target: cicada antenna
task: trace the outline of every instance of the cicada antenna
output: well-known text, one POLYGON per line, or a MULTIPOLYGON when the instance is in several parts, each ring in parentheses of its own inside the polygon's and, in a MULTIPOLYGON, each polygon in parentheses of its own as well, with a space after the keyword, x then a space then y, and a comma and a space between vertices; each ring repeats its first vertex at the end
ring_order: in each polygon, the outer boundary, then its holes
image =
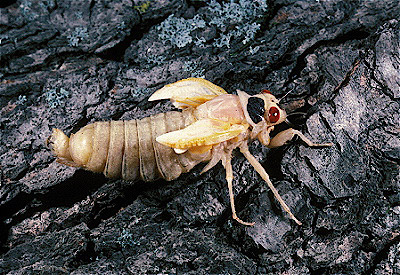
POLYGON ((292 88, 291 90, 287 92, 284 96, 279 99, 278 98, 278 103, 283 99, 290 93, 294 90, 292 88))

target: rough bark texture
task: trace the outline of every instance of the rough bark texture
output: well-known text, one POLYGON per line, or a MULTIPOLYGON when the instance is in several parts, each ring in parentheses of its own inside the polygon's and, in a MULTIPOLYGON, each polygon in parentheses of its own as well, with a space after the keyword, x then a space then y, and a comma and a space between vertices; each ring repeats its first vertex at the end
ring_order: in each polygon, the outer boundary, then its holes
POLYGON ((1 2, 0 15, 0 178, 0 273, 19 274, 82 274, 86 273, 117 274, 173 273, 198 274, 400 274, 400 175, 399 171, 400 25, 400 1, 377 0, 343 1, 268 1, 267 7, 244 0, 234 3, 201 1, 145 1, 11 0, 1 2), (289 117, 294 125, 315 141, 333 141, 333 148, 311 149, 297 142, 283 148, 268 150, 256 143, 251 146, 252 151, 268 171, 281 194, 304 225, 299 227, 283 212, 264 183, 238 152, 233 162, 235 192, 239 218, 256 222, 255 227, 245 227, 232 221, 223 167, 219 165, 201 176, 199 166, 173 182, 135 183, 119 180, 107 180, 103 176, 57 164, 44 142, 54 126, 70 133, 92 121, 139 118, 173 109, 169 103, 146 102, 151 93, 164 85, 189 76, 202 76, 231 92, 240 89, 254 94, 267 88, 279 97, 291 91, 283 101, 288 112, 305 112, 289 117))

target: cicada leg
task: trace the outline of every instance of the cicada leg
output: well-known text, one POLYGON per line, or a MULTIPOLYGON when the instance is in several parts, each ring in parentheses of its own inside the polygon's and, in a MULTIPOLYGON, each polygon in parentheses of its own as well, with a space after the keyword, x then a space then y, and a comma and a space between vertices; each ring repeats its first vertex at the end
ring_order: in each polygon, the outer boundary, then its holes
POLYGON ((322 143, 320 144, 312 142, 312 141, 303 135, 300 131, 290 128, 288 129, 283 131, 279 133, 273 138, 271 139, 269 144, 266 147, 273 148, 282 146, 289 141, 296 135, 309 146, 312 147, 324 147, 331 146, 334 144, 332 143, 322 143))
POLYGON ((248 149, 247 144, 242 146, 241 145, 240 150, 246 158, 264 180, 272 191, 275 197, 281 205, 282 207, 289 215, 298 225, 302 225, 302 224, 293 214, 290 209, 281 197, 276 189, 270 180, 269 176, 265 170, 262 166, 257 160, 250 152, 248 149))
POLYGON ((226 172, 226 180, 228 184, 229 194, 232 213, 233 220, 234 219, 243 225, 252 226, 256 223, 253 222, 246 222, 237 217, 235 206, 233 188, 233 183, 232 185, 233 177, 233 172, 231 162, 231 157, 230 152, 226 157, 224 164, 226 172))

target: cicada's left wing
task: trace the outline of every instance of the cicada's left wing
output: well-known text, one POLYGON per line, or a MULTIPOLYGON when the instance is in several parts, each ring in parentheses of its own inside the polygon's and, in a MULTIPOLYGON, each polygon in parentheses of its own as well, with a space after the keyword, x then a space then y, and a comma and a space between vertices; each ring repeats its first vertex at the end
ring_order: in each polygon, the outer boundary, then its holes
POLYGON ((213 145, 217 144, 236 137, 247 130, 248 124, 233 124, 224 121, 213 119, 202 119, 195 122, 183 129, 171 132, 161 135, 156 138, 156 141, 160 143, 178 150, 175 151, 184 151, 188 150, 195 153, 204 153, 211 149, 213 145))
POLYGON ((152 101, 164 99, 170 99, 174 106, 178 108, 182 109, 190 107, 196 107, 220 95, 228 93, 224 89, 204 79, 200 78, 187 78, 189 79, 184 79, 171 84, 169 84, 158 90, 149 98, 149 101, 152 101))

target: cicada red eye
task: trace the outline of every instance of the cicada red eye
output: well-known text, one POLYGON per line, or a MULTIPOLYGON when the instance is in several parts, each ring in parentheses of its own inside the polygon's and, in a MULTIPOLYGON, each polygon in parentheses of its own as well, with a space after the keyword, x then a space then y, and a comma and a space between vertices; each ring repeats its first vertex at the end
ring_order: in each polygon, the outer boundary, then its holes
POLYGON ((280 116, 280 112, 279 112, 278 108, 274 107, 272 107, 269 109, 268 118, 269 122, 271 123, 275 123, 279 120, 280 116))
POLYGON ((265 89, 261 91, 263 92, 262 93, 272 94, 271 93, 269 90, 265 89))

